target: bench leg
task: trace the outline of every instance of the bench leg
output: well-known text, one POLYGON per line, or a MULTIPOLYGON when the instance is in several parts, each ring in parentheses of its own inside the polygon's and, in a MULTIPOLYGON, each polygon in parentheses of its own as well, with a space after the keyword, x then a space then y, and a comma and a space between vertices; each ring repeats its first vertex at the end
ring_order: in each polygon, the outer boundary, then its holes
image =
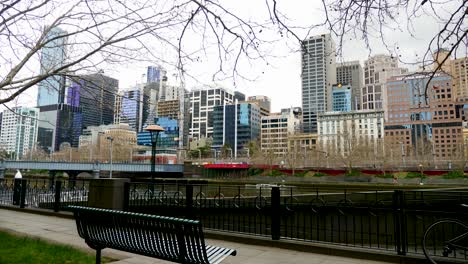
POLYGON ((96 264, 100 264, 101 262, 101 249, 97 249, 96 252, 96 264))

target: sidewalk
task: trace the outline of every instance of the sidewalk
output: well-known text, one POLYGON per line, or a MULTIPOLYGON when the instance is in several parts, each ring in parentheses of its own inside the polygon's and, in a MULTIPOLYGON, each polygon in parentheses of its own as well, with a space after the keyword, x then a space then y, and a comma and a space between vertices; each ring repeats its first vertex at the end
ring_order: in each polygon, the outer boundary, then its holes
MULTIPOLYGON (((72 246, 94 253, 77 234, 75 221, 70 219, 19 212, 10 210, 0 209, 0 229, 11 231, 17 233, 72 246)), ((286 263, 309 264, 384 264, 390 262, 384 262, 349 258, 327 255, 303 252, 270 247, 250 245, 224 241, 220 240, 207 239, 207 244, 217 245, 237 249, 237 256, 229 256, 223 263, 264 264, 282 264, 286 263)), ((110 249, 105 249, 101 254, 120 260, 112 263, 117 264, 139 264, 162 263, 173 263, 156 259, 114 250, 110 249)))

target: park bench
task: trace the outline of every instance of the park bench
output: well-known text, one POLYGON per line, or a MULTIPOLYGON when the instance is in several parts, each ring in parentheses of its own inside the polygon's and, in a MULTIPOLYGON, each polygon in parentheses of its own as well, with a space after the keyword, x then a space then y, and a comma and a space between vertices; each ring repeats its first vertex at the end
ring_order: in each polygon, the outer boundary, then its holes
POLYGON ((96 264, 100 263, 101 254, 101 250, 105 248, 110 248, 166 260, 179 263, 219 263, 224 259, 230 255, 236 256, 236 250, 214 246, 205 245, 203 230, 202 225, 199 221, 119 211, 77 206, 68 206, 73 212, 76 220, 77 228, 80 237, 84 239, 88 246, 96 251, 96 264))

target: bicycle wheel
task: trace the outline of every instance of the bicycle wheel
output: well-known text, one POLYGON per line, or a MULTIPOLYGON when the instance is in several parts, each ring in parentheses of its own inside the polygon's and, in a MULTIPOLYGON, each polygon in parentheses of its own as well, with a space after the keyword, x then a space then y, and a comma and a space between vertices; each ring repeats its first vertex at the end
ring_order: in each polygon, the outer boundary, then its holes
POLYGON ((460 249, 460 247, 466 247, 468 240, 468 226, 462 222, 455 219, 441 219, 430 225, 425 231, 422 243, 423 252, 430 263, 437 264, 436 259, 444 257, 463 260, 466 256, 466 250, 460 249))

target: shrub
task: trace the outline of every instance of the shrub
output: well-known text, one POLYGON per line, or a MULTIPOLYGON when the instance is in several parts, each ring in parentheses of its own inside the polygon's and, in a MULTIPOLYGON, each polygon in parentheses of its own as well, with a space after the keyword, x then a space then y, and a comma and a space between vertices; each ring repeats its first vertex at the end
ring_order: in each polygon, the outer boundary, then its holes
POLYGON ((426 178, 426 175, 422 174, 419 172, 409 172, 407 173, 405 178, 411 179, 416 178, 426 178))
POLYGON ((321 172, 317 172, 312 176, 317 177, 321 177, 326 176, 326 174, 321 172))
POLYGON ((301 177, 305 177, 308 173, 308 171, 298 171, 300 172, 295 172, 294 176, 301 177))
POLYGON ((348 171, 346 172, 345 176, 361 176, 361 172, 357 170, 356 170, 352 169, 354 170, 348 171))
POLYGON ((463 178, 467 178, 467 175, 466 177, 463 171, 451 171, 449 172, 448 173, 443 175, 443 178, 446 179, 450 179, 463 178))
POLYGON ((284 174, 278 170, 275 169, 271 171, 270 176, 281 176, 284 174))
POLYGON ((264 171, 263 169, 257 168, 252 168, 252 167, 248 169, 247 174, 249 176, 254 176, 262 174, 264 171))
POLYGON ((395 176, 391 173, 386 173, 382 174, 379 174, 375 175, 376 177, 381 178, 392 178, 395 176))

